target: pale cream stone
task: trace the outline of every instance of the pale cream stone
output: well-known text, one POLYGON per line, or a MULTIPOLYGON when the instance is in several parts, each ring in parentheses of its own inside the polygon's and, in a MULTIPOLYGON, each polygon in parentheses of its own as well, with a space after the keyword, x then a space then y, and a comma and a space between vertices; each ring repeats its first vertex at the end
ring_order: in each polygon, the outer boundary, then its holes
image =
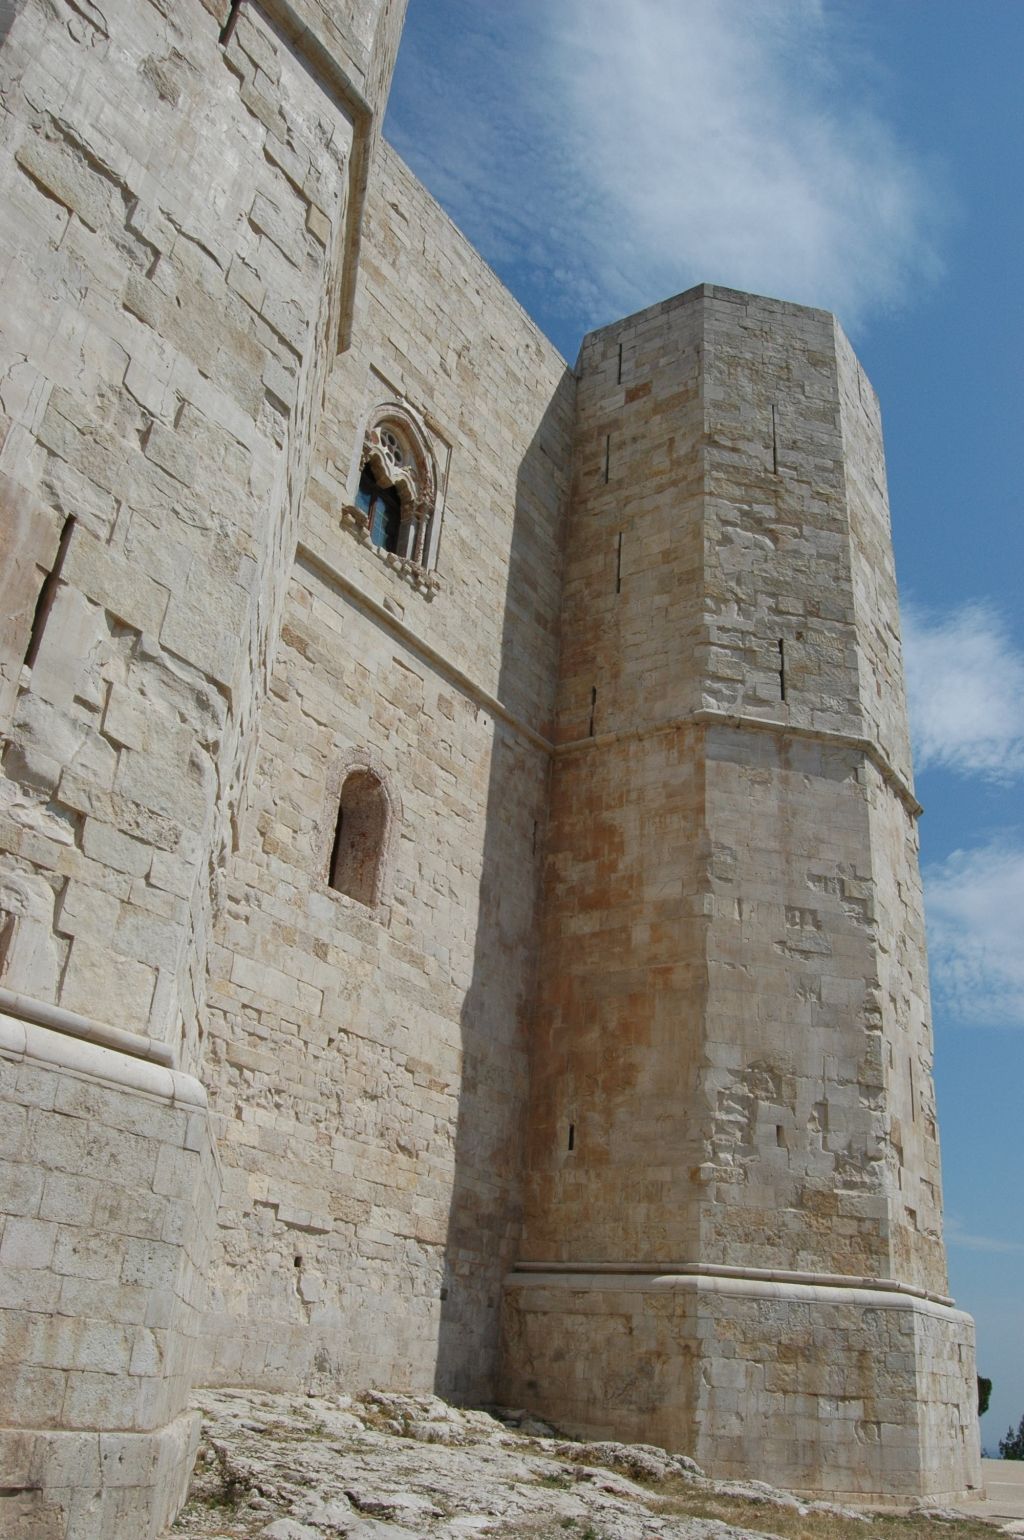
POLYGON ((0 1019, 5 1211, 0 1327, 22 1355, 1 1388, 4 1427, 43 1430, 31 1473, 62 1540, 152 1540, 180 1502, 196 1433, 184 1401, 195 1378, 304 1390, 387 1383, 490 1400, 499 1388, 499 1303, 507 1274, 505 1385, 583 1425, 615 1404, 608 1432, 699 1445, 707 1462, 855 1492, 947 1494, 975 1479, 970 1324, 943 1302, 945 1270, 916 838, 877 403, 843 335, 826 314, 704 286, 590 336, 571 371, 377 134, 405 7, 376 0, 259 0, 230 12, 223 0, 80 6, 64 28, 41 0, 23 0, 0 48, 10 134, 0 154, 4 270, 0 452, 0 726, 9 737, 0 789, 2 984, 64 1013, 0 1019), (375 546, 353 503, 374 432, 404 422, 432 476, 429 527, 400 553, 375 546), (346 889, 334 854, 343 784, 353 769, 372 778, 383 816, 373 881, 346 889))

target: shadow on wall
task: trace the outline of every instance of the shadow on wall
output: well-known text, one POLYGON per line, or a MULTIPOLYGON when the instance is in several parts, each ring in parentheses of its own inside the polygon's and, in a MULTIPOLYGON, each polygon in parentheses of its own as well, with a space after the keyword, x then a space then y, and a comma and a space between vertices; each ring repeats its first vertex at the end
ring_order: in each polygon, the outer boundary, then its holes
MULTIPOLYGON (((494 720, 473 971, 461 1014, 462 1068, 434 1390, 446 1399, 465 1404, 493 1400, 496 1386, 502 1282, 515 1260, 520 1237, 528 1082, 528 1040, 534 996, 550 760, 548 752, 511 724, 494 720)), ((551 739, 557 680, 563 541, 570 477, 575 376, 567 370, 521 463, 518 474, 504 614, 498 699, 546 740, 551 739)))

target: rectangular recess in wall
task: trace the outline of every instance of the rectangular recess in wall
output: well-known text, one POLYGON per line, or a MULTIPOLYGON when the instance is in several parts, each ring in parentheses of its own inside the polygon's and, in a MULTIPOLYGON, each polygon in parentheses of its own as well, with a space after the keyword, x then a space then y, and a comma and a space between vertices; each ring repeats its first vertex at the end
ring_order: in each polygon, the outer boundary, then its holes
POLYGON ((622 553, 623 533, 619 530, 617 540, 616 571, 616 585, 615 590, 617 594, 621 593, 622 579, 622 553))
POLYGON ((785 663, 785 646, 784 639, 778 639, 779 663, 780 698, 784 703, 787 698, 785 663))
POLYGON ((604 463, 603 479, 605 484, 609 483, 610 463, 610 434, 605 434, 604 463))
POLYGON ((772 402, 771 411, 772 435, 772 446, 773 474, 778 474, 779 467, 778 458, 778 435, 777 414, 776 405, 772 402))
POLYGON ((617 383, 621 384, 622 380, 623 348, 621 341, 618 345, 617 378, 617 383))
POLYGON ((570 1152, 574 1150, 575 1142, 575 1124, 570 1122, 568 1130, 568 1136, 567 1147, 570 1152))

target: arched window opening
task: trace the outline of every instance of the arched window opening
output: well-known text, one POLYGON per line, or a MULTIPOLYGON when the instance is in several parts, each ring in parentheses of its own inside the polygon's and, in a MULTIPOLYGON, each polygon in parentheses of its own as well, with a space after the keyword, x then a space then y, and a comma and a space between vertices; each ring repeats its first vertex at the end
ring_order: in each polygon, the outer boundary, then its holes
POLYGON ((369 770, 357 769, 350 772, 343 782, 329 870, 329 883, 332 888, 372 908, 379 900, 382 871, 388 825, 388 800, 384 787, 378 777, 369 770))
POLYGON ((394 486, 381 486, 372 466, 368 464, 363 469, 356 498, 356 507, 366 516, 369 535, 373 544, 389 552, 398 554, 402 520, 401 498, 394 486))
POLYGON ((388 557, 391 570, 429 598, 439 585, 434 572, 439 538, 438 481, 436 461, 426 431, 414 413, 397 401, 376 407, 368 420, 358 460, 358 482, 351 502, 342 509, 342 520, 364 541, 388 557))

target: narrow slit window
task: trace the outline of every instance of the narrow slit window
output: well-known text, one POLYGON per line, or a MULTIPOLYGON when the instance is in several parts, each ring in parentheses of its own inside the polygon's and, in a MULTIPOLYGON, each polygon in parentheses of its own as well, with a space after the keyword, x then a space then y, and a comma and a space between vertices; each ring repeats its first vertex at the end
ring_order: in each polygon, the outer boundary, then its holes
POLYGON ((63 567, 76 525, 75 515, 69 515, 65 521, 52 567, 44 579, 39 591, 27 647, 23 662, 31 669, 37 660, 47 622, 55 601, 63 567))
POLYGON ((237 23, 243 0, 231 0, 228 16, 220 32, 219 41, 221 45, 226 47, 230 41, 237 23))
POLYGON ((575 1124, 570 1122, 568 1130, 568 1136, 567 1147, 570 1152, 574 1150, 575 1142, 575 1124))
POLYGON ((379 900, 388 818, 387 796, 380 780, 370 771, 354 770, 346 778, 342 786, 329 870, 329 886, 369 907, 374 906, 379 900))

